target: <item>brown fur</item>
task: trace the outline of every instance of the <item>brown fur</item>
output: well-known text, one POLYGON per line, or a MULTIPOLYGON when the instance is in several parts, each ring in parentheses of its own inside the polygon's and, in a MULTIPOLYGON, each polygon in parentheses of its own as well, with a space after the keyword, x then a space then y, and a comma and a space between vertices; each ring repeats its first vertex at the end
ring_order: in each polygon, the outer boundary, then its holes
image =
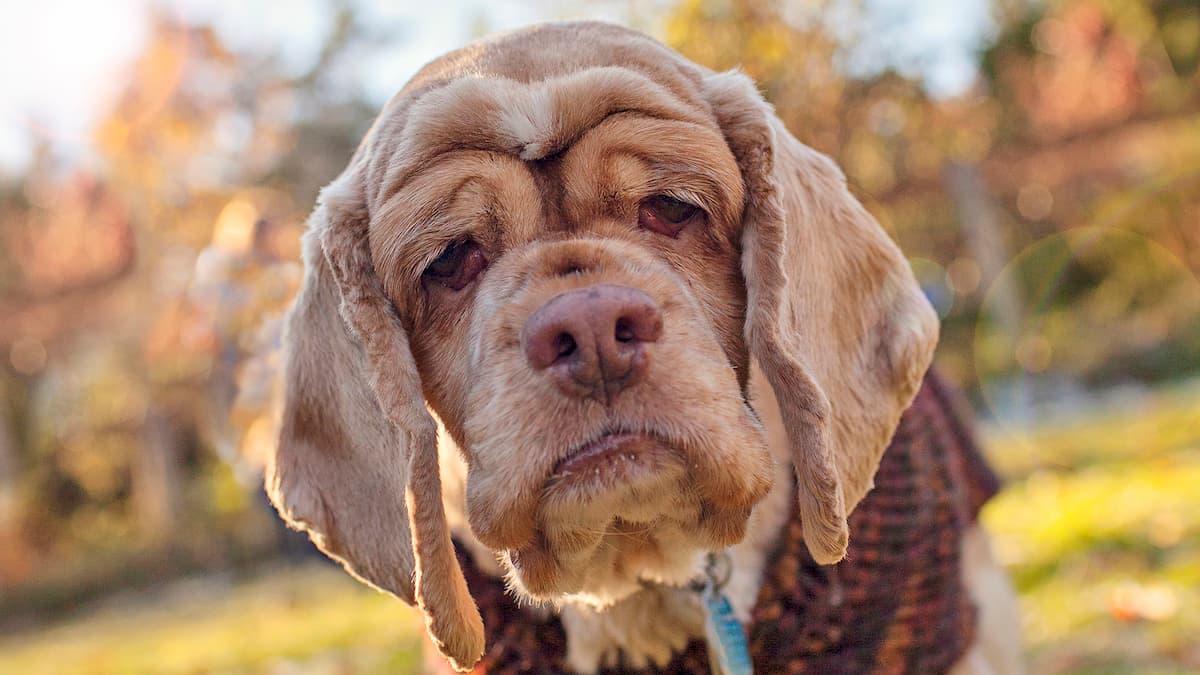
POLYGON ((790 136, 743 75, 706 71, 640 34, 599 23, 539 26, 466 47, 426 66, 385 108, 344 173, 324 191, 305 242, 306 282, 288 323, 287 390, 279 449, 268 478, 269 492, 282 514, 357 577, 423 608, 432 640, 457 669, 470 668, 483 651, 481 622, 453 554, 445 508, 483 558, 493 551, 513 586, 532 599, 604 608, 636 594, 646 583, 685 584, 705 551, 750 541, 765 548, 770 536, 746 537, 752 511, 779 484, 767 429, 748 401, 752 360, 760 366, 776 400, 797 482, 806 543, 817 561, 833 563, 846 553, 846 516, 870 488, 876 465, 931 359, 937 322, 898 249, 848 192, 837 167, 790 136), (567 397, 522 357, 520 331, 529 315, 558 293, 599 283, 626 285, 648 294, 662 309, 664 333, 651 349, 645 378, 610 401, 567 397), (555 464, 580 445, 617 430, 645 432, 659 441, 620 481, 559 484, 551 478, 555 464), (446 247, 470 234, 491 262, 476 282, 458 293, 422 278, 422 272, 446 247), (708 219, 672 238, 637 228, 638 203, 660 193, 701 205, 708 219), (441 473, 432 410, 466 470, 465 487, 441 473))

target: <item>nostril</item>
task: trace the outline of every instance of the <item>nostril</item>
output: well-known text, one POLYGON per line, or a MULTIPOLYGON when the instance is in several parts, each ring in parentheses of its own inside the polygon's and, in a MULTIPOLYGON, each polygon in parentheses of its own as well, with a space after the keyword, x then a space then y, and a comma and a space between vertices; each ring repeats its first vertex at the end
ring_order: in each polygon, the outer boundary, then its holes
POLYGON ((628 318, 622 317, 617 320, 615 328, 615 337, 618 342, 627 343, 636 339, 635 331, 631 322, 628 318))
POLYGON ((568 357, 576 351, 577 345, 575 340, 571 334, 563 332, 557 335, 554 342, 556 358, 568 357))
POLYGON ((640 298, 634 302, 630 302, 620 309, 613 324, 613 336, 617 344, 628 345, 657 342, 661 336, 662 330, 662 315, 656 304, 646 297, 643 302, 640 298))

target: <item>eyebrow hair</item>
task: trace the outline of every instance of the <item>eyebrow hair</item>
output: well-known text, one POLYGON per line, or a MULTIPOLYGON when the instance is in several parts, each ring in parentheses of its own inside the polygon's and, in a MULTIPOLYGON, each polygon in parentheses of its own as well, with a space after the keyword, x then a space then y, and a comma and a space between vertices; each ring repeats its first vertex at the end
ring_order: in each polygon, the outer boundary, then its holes
POLYGON ((373 157, 371 173, 380 180, 370 182, 379 186, 369 200, 378 203, 388 200, 428 159, 452 150, 483 150, 511 155, 527 161, 553 155, 577 140, 580 135, 616 113, 634 113, 653 118, 691 122, 703 126, 714 126, 716 122, 644 75, 622 67, 601 67, 531 83, 489 77, 467 76, 423 94, 408 107, 400 144, 384 157, 373 157), (404 157, 407 161, 394 162, 396 156, 404 157))
MULTIPOLYGON (((651 146, 643 140, 625 134, 607 140, 597 139, 600 144, 595 158, 606 164, 620 156, 628 157, 641 164, 648 173, 646 180, 665 192, 690 193, 692 199, 686 200, 704 208, 709 215, 722 221, 733 222, 739 219, 744 193, 741 171, 730 153, 727 164, 715 153, 688 151, 698 143, 711 148, 714 142, 725 148, 723 137, 706 127, 679 120, 660 120, 650 123, 660 131, 668 130, 671 135, 664 143, 651 146), (701 138, 711 133, 712 139, 701 138)), ((599 125, 582 135, 578 142, 583 143, 589 134, 603 132, 603 127, 599 125)))
POLYGON ((380 260, 373 260, 377 273, 388 289, 417 278, 423 270, 423 263, 433 258, 449 244, 470 229, 464 224, 454 222, 447 217, 464 190, 469 184, 479 181, 479 176, 469 175, 460 177, 447 188, 444 183, 440 189, 429 189, 440 194, 438 199, 405 199, 407 190, 403 189, 395 193, 372 218, 374 232, 380 227, 386 228, 386 235, 379 240, 380 260), (415 209, 405 208, 415 203, 415 209), (380 267, 383 262, 387 263, 387 267, 380 267))
POLYGON ((385 234, 376 240, 381 260, 374 261, 377 272, 388 288, 396 288, 418 278, 425 265, 447 245, 471 233, 485 231, 488 221, 494 221, 504 212, 510 210, 506 203, 503 181, 512 180, 515 171, 529 171, 528 167, 515 158, 477 150, 452 150, 439 155, 426 164, 372 215, 372 232, 383 229, 385 234), (477 204, 468 213, 463 210, 464 194, 474 191, 478 195, 477 204), (379 265, 380 261, 389 263, 386 268, 379 265))

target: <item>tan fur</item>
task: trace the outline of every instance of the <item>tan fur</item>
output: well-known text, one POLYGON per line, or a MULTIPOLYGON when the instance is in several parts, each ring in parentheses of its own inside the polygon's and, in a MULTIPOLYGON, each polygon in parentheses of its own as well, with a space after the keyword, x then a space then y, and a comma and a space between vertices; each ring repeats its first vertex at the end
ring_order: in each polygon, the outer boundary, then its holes
POLYGON ((384 109, 343 175, 324 191, 305 242, 306 282, 289 318, 286 398, 279 449, 268 476, 269 493, 282 514, 357 577, 423 609, 432 641, 457 669, 468 669, 482 654, 482 625, 453 554, 447 519, 483 568, 505 574, 518 593, 560 609, 571 637, 571 664, 587 672, 621 651, 636 661, 660 662, 698 630, 693 604, 673 589, 693 580, 706 551, 733 546, 736 571, 730 587, 738 614, 748 616, 765 558, 789 507, 791 473, 797 482, 807 543, 817 561, 834 563, 846 553, 846 516, 869 489, 876 464, 930 361, 938 325, 897 248, 851 196, 833 163, 794 140, 742 75, 711 73, 640 34, 601 23, 538 26, 473 45, 427 65, 384 109), (603 283, 633 287, 659 304, 665 329, 648 353, 645 377, 610 400, 567 397, 521 354, 521 328, 532 313, 557 294, 603 283), (574 449, 613 431, 635 431, 657 439, 622 482, 557 482, 553 468, 574 449), (448 247, 470 236, 491 263, 472 285, 457 292, 422 278, 422 271, 448 247), (638 203, 655 195, 669 195, 702 206, 708 218, 671 238, 638 228, 638 203), (589 630, 609 641, 590 645, 573 637, 589 630))

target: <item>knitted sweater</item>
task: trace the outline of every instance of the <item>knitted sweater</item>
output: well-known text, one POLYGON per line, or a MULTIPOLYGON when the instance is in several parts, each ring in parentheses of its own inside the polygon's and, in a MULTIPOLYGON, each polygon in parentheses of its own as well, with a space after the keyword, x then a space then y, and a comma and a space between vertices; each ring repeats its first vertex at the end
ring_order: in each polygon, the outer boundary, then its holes
MULTIPOLYGON (((974 637, 975 612, 961 580, 960 542, 983 503, 995 493, 999 484, 978 451, 959 401, 932 372, 905 414, 876 474, 875 485, 851 515, 849 552, 843 561, 833 566, 819 566, 808 556, 796 508, 781 534, 780 543, 769 560, 747 632, 755 672, 767 674, 910 673, 928 674, 946 672, 962 655, 974 637)), ((499 580, 480 572, 461 549, 458 557, 484 619, 487 651, 473 673, 563 673, 566 636, 557 618, 539 619, 520 608, 499 580)), ((666 668, 607 670, 603 673, 710 673, 705 643, 694 639, 666 668)))

